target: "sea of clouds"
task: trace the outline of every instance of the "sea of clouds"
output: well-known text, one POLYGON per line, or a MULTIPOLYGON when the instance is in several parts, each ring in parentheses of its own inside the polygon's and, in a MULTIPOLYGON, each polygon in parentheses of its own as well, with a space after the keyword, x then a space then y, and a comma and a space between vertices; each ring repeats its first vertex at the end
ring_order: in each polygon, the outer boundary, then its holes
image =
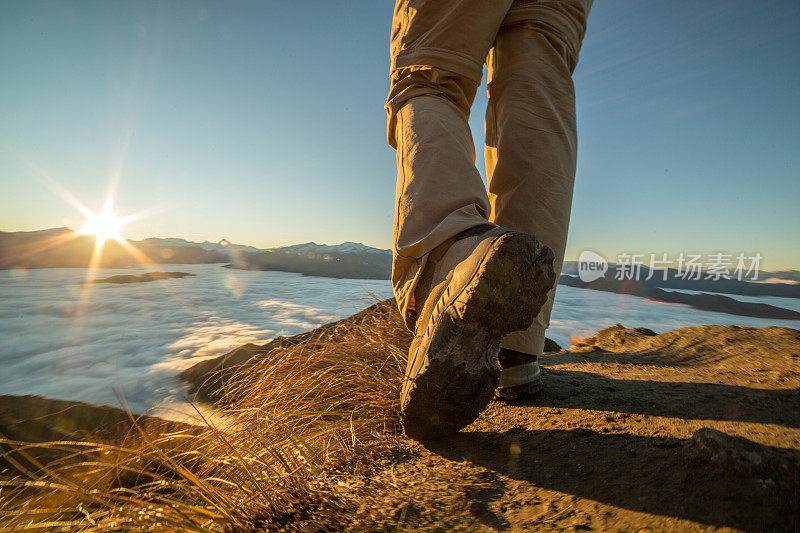
MULTIPOLYGON (((349 315, 374 303, 373 295, 383 298, 392 296, 388 282, 377 280, 344 280, 304 276, 292 273, 231 270, 217 265, 170 265, 168 269, 191 273, 195 277, 129 284, 83 284, 88 272, 82 269, 47 269, 18 272, 0 272, 0 394, 34 394, 54 398, 117 406, 122 395, 133 412, 139 413, 155 407, 157 415, 170 416, 174 409, 183 410, 185 389, 176 374, 199 361, 221 355, 247 342, 262 343, 278 335, 293 335, 349 315)), ((800 327, 800 322, 759 319, 693 310, 683 306, 661 304, 637 297, 559 286, 548 336, 566 348, 573 336, 583 336, 619 322, 628 327, 648 327, 660 332, 680 327, 711 324, 800 327)), ((799 310, 800 299, 735 297, 799 310)), ((92 277, 142 273, 147 269, 99 270, 92 277)))
MULTIPOLYGON (((342 280, 304 276, 292 273, 233 270, 216 265, 160 265, 156 270, 172 270, 196 274, 192 277, 128 284, 83 284, 88 272, 82 269, 45 269, 16 273, 0 273, 0 394, 35 394, 53 398, 119 406, 118 392, 122 394, 133 412, 142 412, 156 405, 162 411, 181 403, 185 389, 175 376, 182 370, 206 358, 222 355, 248 342, 263 343, 279 335, 290 336, 349 315, 375 302, 368 292, 384 297, 391 296, 387 281, 342 280)), ((103 278, 118 274, 139 274, 147 269, 100 269, 92 277, 103 278)))

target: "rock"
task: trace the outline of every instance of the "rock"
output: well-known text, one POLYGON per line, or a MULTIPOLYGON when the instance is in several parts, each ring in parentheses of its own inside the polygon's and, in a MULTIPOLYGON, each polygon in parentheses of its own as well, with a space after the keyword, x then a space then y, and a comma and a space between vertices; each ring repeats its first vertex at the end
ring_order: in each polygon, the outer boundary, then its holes
POLYGON ((646 345, 649 341, 649 338, 657 335, 657 333, 647 328, 625 328, 622 324, 618 323, 616 325, 602 330, 594 335, 574 341, 571 347, 572 349, 589 348, 599 348, 608 351, 615 351, 621 348, 627 350, 634 349, 638 346, 646 345))
MULTIPOLYGON (((120 409, 106 406, 100 406, 79 402, 50 399, 38 396, 16 396, 2 395, 0 399, 0 437, 13 441, 28 443, 42 443, 60 441, 87 441, 118 445, 140 438, 134 427, 133 419, 141 429, 150 435, 193 429, 190 425, 166 420, 151 416, 132 416, 120 409)), ((61 452, 43 447, 31 447, 26 449, 27 453, 41 462, 47 462, 59 456, 61 452)), ((0 456, 0 471, 12 465, 0 456)), ((0 452, 7 452, 13 447, 7 444, 0 444, 0 452)), ((12 452, 14 459, 25 464, 25 460, 12 452)))
POLYGON ((772 361, 768 370, 777 372, 781 368, 790 375, 798 375, 800 368, 797 363, 789 360, 790 354, 797 353, 797 347, 800 342, 800 331, 791 328, 777 327, 758 328, 735 326, 699 326, 682 328, 659 334, 645 328, 625 328, 619 323, 588 337, 573 341, 571 350, 582 352, 600 350, 612 353, 658 354, 661 360, 685 361, 690 359, 708 364, 724 360, 729 369, 737 359, 749 361, 755 353, 761 354, 758 359, 772 361))
POLYGON ((722 464, 730 462, 748 466, 756 466, 764 463, 760 452, 763 447, 742 438, 728 435, 720 431, 709 428, 702 428, 694 432, 688 443, 698 455, 707 457, 714 462, 722 464))
MULTIPOLYGON (((88 437, 98 437, 104 442, 121 442, 129 432, 133 425, 131 416, 123 410, 107 406, 99 406, 81 402, 50 399, 39 396, 16 396, 2 395, 0 399, 0 434, 9 439, 28 442, 42 442, 64 440, 82 440, 88 437)), ((145 430, 164 429, 168 431, 191 427, 185 424, 165 420, 157 417, 133 415, 138 424, 145 430)))
POLYGON ((91 280, 86 283, 104 283, 123 284, 147 282, 175 278, 181 278, 189 276, 196 276, 193 274, 182 272, 149 272, 139 275, 116 275, 101 279, 91 280))
POLYGON ((546 338, 544 346, 544 352, 560 352, 563 348, 550 338, 546 338))
POLYGON ((734 436, 709 428, 700 428, 685 442, 690 452, 698 462, 712 463, 729 473, 734 472, 741 476, 754 477, 783 485, 790 484, 797 486, 800 481, 800 456, 796 450, 789 450, 763 445, 738 436, 734 436))

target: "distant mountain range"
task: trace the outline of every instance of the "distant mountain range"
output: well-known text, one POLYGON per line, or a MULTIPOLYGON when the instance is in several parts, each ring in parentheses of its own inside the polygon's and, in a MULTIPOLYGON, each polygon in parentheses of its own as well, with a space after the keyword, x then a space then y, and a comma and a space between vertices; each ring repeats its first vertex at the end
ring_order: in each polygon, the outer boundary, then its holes
MULTIPOLYGON (((743 302, 723 295, 706 293, 692 294, 682 292, 665 290, 635 280, 617 281, 613 276, 595 280, 587 283, 574 276, 562 275, 559 284, 580 288, 636 296, 663 303, 686 305, 699 310, 771 319, 788 320, 800 320, 800 312, 784 308, 762 303, 743 302)), ((800 291, 796 291, 799 298, 800 291)), ((737 281, 735 283, 748 283, 737 281)))
POLYGON ((261 249, 250 246, 234 244, 224 239, 216 243, 207 241, 199 243, 178 239, 164 239, 150 238, 139 242, 146 245, 175 249, 184 249, 198 247, 206 251, 225 255, 230 264, 226 267, 249 270, 270 270, 300 273, 306 275, 339 278, 378 279, 388 279, 391 271, 392 254, 390 250, 374 248, 355 242, 346 242, 336 245, 317 244, 313 242, 267 249, 261 249))
MULTIPOLYGON (((735 279, 683 279, 676 269, 667 269, 667 279, 663 279, 663 271, 657 271, 649 280, 650 273, 647 267, 641 265, 640 274, 636 283, 644 286, 668 289, 687 290, 722 293, 749 296, 770 296, 796 298, 800 298, 800 283, 794 282, 800 275, 800 271, 794 270, 788 270, 771 272, 765 271, 759 272, 759 282, 743 281, 735 279)), ((577 261, 565 261, 562 270, 562 277, 567 276, 574 277, 578 275, 577 261)), ((603 280, 614 280, 618 277, 622 280, 623 276, 617 276, 617 265, 611 262, 603 280)), ((565 283, 562 279, 561 283, 580 286, 574 282, 565 283)))
POLYGON ((252 246, 229 243, 226 239, 222 239, 218 242, 214 243, 209 241, 199 242, 194 242, 179 238, 146 238, 139 242, 146 245, 160 247, 167 247, 171 248, 180 247, 192 247, 196 246, 209 251, 216 251, 225 253, 229 253, 234 250, 238 252, 258 252, 263 250, 252 246))
MULTIPOLYGON (((363 279, 390 279, 392 255, 390 250, 374 248, 360 243, 346 242, 336 245, 317 244, 313 242, 267 249, 235 244, 223 239, 218 242, 193 242, 178 238, 149 238, 139 241, 127 241, 125 245, 110 239, 106 244, 97 266, 103 268, 125 268, 142 262, 156 264, 189 264, 222 263, 228 268, 293 272, 311 276, 363 279)), ((644 266, 638 282, 614 282, 616 265, 611 264, 605 278, 596 282, 584 283, 577 279, 577 261, 566 261, 560 283, 570 286, 639 296, 691 305, 699 309, 773 318, 787 318, 796 314, 738 302, 725 298, 700 295, 685 296, 654 289, 686 290, 752 296, 771 296, 800 298, 800 284, 794 282, 800 277, 799 271, 761 272, 761 282, 730 280, 680 279, 673 270, 665 281, 660 274, 647 281, 647 270, 644 266)), ((79 234, 67 228, 55 228, 40 231, 22 232, 0 232, 0 269, 87 267, 92 259, 95 245, 95 237, 79 234)))
POLYGON ((234 244, 224 238, 215 243, 210 241, 198 242, 189 241, 179 238, 148 238, 138 242, 148 245, 162 247, 190 247, 197 246, 206 250, 226 253, 235 252, 255 253, 266 252, 277 252, 331 254, 331 253, 344 254, 391 255, 391 250, 370 247, 356 242, 346 242, 336 245, 319 244, 312 242, 287 246, 270 248, 258 248, 247 245, 234 244))
MULTIPOLYGON (((224 239, 217 242, 194 242, 179 238, 148 238, 140 241, 129 240, 125 245, 110 239, 106 243, 96 266, 103 268, 125 268, 142 262, 152 264, 185 264, 228 263, 227 267, 254 270, 274 270, 301 273, 307 275, 341 278, 376 279, 388 279, 391 268, 391 251, 370 247, 360 243, 348 242, 337 245, 309 243, 266 249, 232 243, 224 239)), ((95 237, 80 234, 68 228, 53 228, 39 231, 21 232, 0 232, 0 270, 18 268, 32 269, 43 268, 86 268, 91 262, 95 246, 95 237)))
POLYGON ((352 242, 347 242, 337 245, 320 245, 313 242, 308 243, 293 245, 270 250, 295 252, 300 253, 312 253, 329 254, 333 253, 340 254, 361 254, 379 256, 391 256, 391 250, 370 247, 360 243, 352 242))
MULTIPOLYGON (((27 269, 50 268, 86 268, 92 260, 94 254, 96 241, 93 236, 80 234, 68 228, 55 228, 40 231, 20 232, 0 232, 0 269, 23 268, 27 269)), ((127 241, 126 246, 114 240, 108 240, 103 248, 103 252, 97 260, 97 266, 101 268, 122 268, 143 262, 153 264, 192 264, 229 262, 229 254, 205 249, 197 245, 179 246, 162 246, 157 243, 127 241)))

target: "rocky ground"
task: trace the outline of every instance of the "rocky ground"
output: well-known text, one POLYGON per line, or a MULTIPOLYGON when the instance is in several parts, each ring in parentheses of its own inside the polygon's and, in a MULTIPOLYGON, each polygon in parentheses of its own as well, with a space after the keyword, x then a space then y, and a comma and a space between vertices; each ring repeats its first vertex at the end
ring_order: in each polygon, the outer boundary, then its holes
MULTIPOLYGON (((798 531, 800 520, 800 332, 791 329, 708 326, 682 329, 662 334, 616 326, 561 352, 543 357, 545 392, 531 400, 514 403, 493 402, 481 418, 454 438, 422 444, 402 440, 393 443, 390 455, 365 469, 363 475, 342 476, 337 482, 346 498, 351 493, 355 522, 336 523, 336 527, 384 530, 390 522, 402 529, 433 531, 588 531, 592 530, 633 531, 798 531)), ((298 530, 331 526, 317 515, 303 521, 298 530)))

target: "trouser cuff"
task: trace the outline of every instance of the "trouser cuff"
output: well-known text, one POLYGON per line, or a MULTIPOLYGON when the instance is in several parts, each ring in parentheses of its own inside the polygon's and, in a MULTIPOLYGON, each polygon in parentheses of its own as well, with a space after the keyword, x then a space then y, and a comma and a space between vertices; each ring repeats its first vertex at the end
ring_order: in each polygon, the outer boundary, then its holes
POLYGON ((512 350, 533 355, 540 356, 543 354, 545 339, 545 328, 539 327, 535 324, 527 330, 513 332, 507 335, 501 342, 501 347, 512 350))

